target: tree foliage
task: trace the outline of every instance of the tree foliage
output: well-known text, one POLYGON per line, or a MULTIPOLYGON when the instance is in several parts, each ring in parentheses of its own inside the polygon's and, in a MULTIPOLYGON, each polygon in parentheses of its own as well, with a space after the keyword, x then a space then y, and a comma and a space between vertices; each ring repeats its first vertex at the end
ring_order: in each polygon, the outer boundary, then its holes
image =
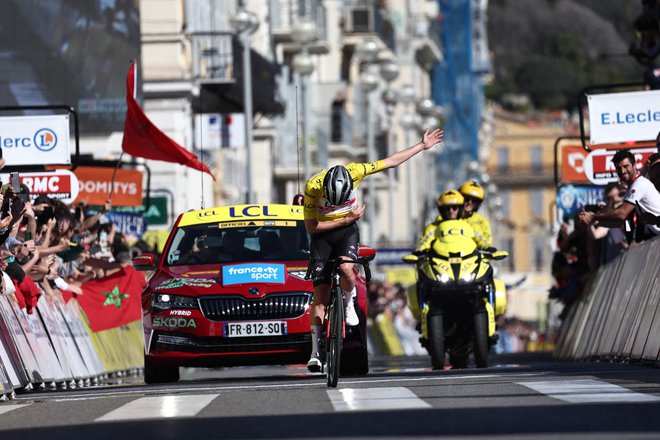
POLYGON ((520 94, 528 96, 533 106, 540 109, 574 108, 578 93, 585 87, 600 84, 619 82, 640 81, 642 77, 642 69, 627 52, 628 45, 635 38, 632 22, 641 9, 640 3, 632 1, 603 0, 490 0, 488 11, 488 26, 489 44, 493 57, 494 80, 485 90, 490 99, 499 100, 506 94, 520 94))

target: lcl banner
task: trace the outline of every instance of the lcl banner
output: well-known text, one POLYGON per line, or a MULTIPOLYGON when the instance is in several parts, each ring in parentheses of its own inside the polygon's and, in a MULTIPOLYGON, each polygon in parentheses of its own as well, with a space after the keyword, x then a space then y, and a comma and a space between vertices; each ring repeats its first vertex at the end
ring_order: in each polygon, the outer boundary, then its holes
MULTIPOLYGON (((29 190, 31 199, 35 199, 38 195, 45 195, 53 199, 57 199, 65 203, 70 203, 74 201, 78 195, 78 180, 74 174, 70 171, 62 169, 43 172, 23 172, 19 173, 19 179, 20 183, 25 185, 29 190)), ((3 172, 0 176, 1 183, 8 183, 10 180, 10 174, 3 172)))
POLYGON ((597 144, 636 141, 646 141, 655 139, 660 131, 660 89, 651 91, 645 91, 592 95, 588 96, 590 130, 592 144, 597 144))
MULTIPOLYGON (((610 182, 616 182, 618 178, 612 159, 618 150, 600 149, 591 151, 584 160, 584 172, 588 180, 595 185, 605 185, 610 182)), ((650 155, 658 150, 654 147, 644 148, 630 149, 631 153, 635 156, 636 167, 639 171, 650 155)))
POLYGON ((29 165, 70 164, 69 127, 69 115, 49 115, 42 116, 0 117, 0 147, 2 148, 3 156, 8 166, 29 165))
POLYGON ((79 193, 76 202, 82 201, 89 205, 103 205, 109 197, 112 189, 112 206, 142 206, 142 191, 143 173, 137 170, 117 169, 113 180, 114 167, 95 167, 79 166, 74 170, 79 182, 79 193))

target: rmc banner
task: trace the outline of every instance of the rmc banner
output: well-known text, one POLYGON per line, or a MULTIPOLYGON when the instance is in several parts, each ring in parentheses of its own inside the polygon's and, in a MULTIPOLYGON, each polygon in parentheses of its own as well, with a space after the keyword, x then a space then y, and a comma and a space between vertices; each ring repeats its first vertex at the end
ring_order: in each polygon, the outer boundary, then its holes
POLYGON ((655 139, 660 131, 660 90, 646 91, 591 95, 588 96, 591 143, 596 144, 635 141, 646 141, 655 139))
POLYGON ((0 146, 8 166, 25 165, 64 164, 70 164, 69 131, 69 115, 49 115, 47 116, 17 116, 0 118, 0 146))

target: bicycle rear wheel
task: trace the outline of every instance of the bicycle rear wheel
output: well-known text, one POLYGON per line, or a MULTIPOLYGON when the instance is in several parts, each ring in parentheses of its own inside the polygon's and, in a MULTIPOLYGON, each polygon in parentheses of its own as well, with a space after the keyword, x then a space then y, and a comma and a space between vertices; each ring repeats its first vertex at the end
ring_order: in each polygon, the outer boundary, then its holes
POLYGON ((344 319, 344 308, 342 295, 339 288, 334 288, 331 294, 331 300, 329 306, 328 319, 329 333, 326 340, 327 377, 327 383, 328 387, 336 387, 338 382, 340 368, 344 319))

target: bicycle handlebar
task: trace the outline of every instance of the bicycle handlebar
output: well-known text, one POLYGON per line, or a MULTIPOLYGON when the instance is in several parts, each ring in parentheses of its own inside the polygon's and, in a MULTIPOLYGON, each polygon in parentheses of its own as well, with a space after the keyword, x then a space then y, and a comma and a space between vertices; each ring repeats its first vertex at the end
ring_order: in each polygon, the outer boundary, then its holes
POLYGON ((365 279, 368 284, 371 280, 371 272, 369 266, 369 259, 363 257, 356 260, 348 259, 310 259, 310 261, 304 279, 308 281, 311 277, 313 266, 316 262, 331 263, 333 264, 333 272, 342 264, 346 263, 350 263, 359 264, 363 266, 365 273, 365 279))

